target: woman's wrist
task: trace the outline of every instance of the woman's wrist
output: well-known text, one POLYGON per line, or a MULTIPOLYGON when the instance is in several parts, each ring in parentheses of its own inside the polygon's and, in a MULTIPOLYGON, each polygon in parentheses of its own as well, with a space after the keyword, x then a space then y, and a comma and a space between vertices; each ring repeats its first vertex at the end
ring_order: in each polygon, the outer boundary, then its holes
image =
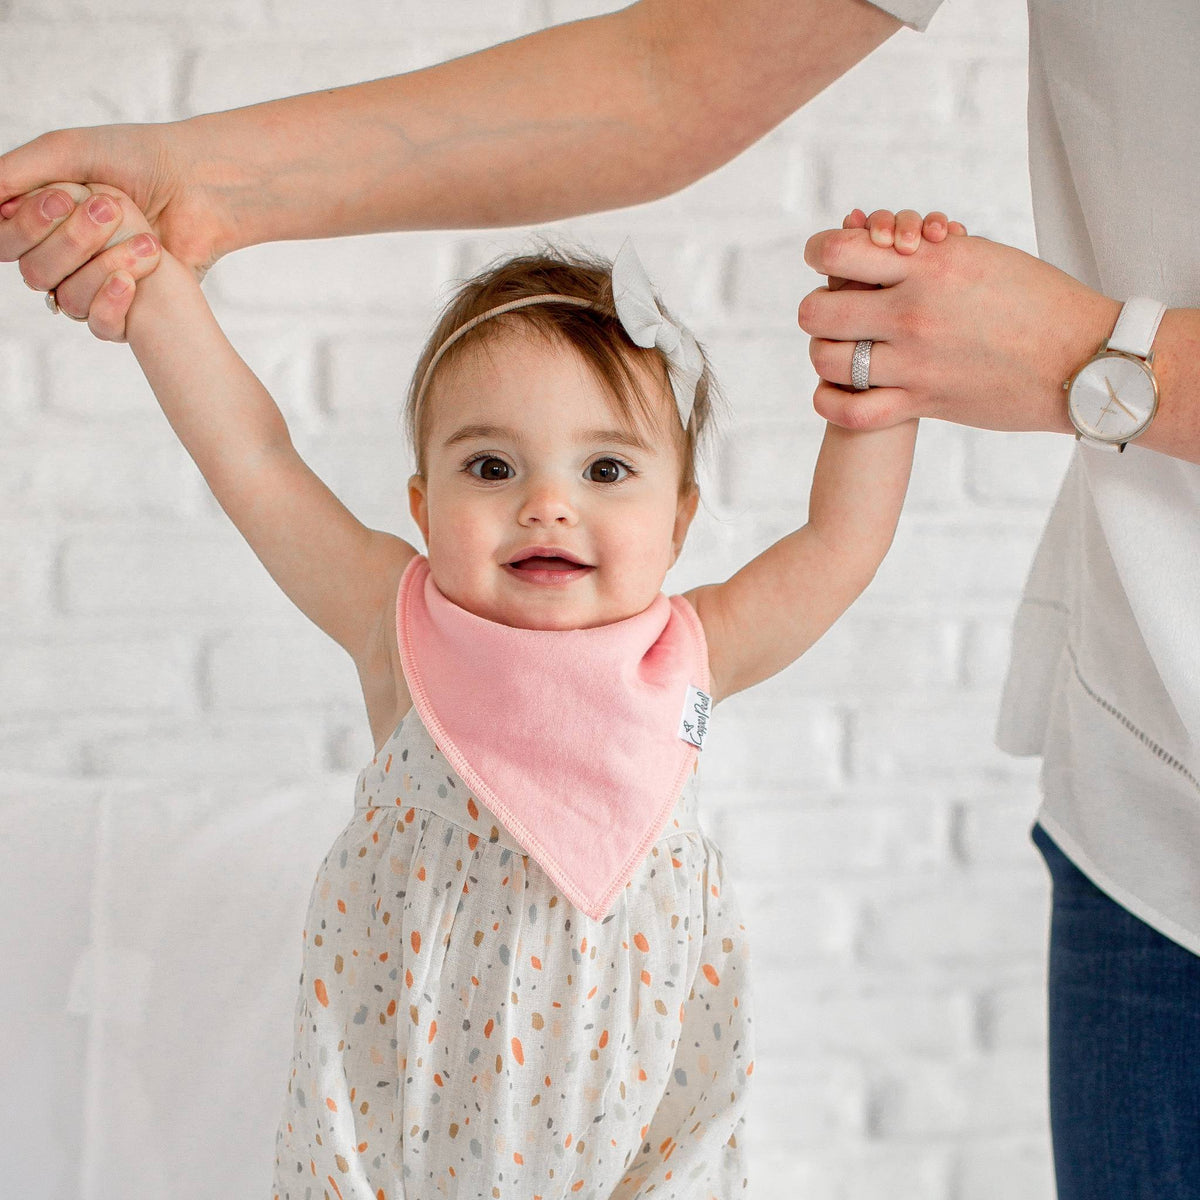
POLYGON ((236 250, 271 239, 270 235, 255 236, 261 223, 255 211, 262 203, 265 148, 258 137, 258 154, 239 144, 239 132, 247 123, 238 119, 239 109, 200 115, 163 125, 163 157, 171 163, 171 170, 179 181, 180 202, 184 207, 179 218, 190 217, 187 230, 181 218, 179 228, 172 230, 174 245, 170 246, 178 258, 205 271, 221 257, 236 250), (187 200, 191 200, 194 211, 188 211, 187 200))
POLYGON ((189 118, 176 126, 180 167, 195 196, 207 204, 213 262, 230 252, 265 242, 322 238, 365 233, 405 225, 395 211, 395 190, 379 186, 379 162, 395 155, 387 140, 388 128, 378 129, 381 89, 391 82, 386 80, 318 93, 309 93, 189 118))
POLYGON ((1158 410, 1146 431, 1132 444, 1193 463, 1200 463, 1200 308, 1172 307, 1164 314, 1153 344, 1154 361, 1153 366, 1159 389, 1158 410))
POLYGON ((1068 395, 1065 385, 1076 371, 1102 348, 1111 334, 1121 310, 1121 303, 1091 288, 1086 288, 1079 301, 1068 310, 1074 314, 1074 320, 1063 320, 1061 341, 1055 356, 1043 430, 1049 432, 1066 433, 1074 437, 1076 430, 1068 415, 1068 395))

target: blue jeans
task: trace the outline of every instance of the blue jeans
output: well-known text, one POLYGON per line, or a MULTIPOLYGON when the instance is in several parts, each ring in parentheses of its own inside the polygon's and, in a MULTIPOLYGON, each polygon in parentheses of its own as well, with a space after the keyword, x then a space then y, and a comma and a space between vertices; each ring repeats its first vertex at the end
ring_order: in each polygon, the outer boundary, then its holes
POLYGON ((1059 1200, 1200 1200, 1200 958, 1138 919, 1094 885, 1064 854, 1039 824, 1031 835, 1047 864, 1053 884, 1049 961, 1049 1065, 1051 1126, 1059 1200))

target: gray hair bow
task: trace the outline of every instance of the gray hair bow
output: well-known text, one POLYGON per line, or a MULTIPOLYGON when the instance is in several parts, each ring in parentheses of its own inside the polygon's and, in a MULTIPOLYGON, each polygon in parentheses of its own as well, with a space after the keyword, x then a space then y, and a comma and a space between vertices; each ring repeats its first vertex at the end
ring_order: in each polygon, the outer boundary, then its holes
POLYGON ((657 347, 669 363, 669 376, 681 422, 686 430, 692 412, 696 387, 704 368, 704 359, 696 339, 685 327, 672 321, 659 307, 651 283, 628 237, 613 262, 612 275, 614 302, 620 322, 632 341, 642 348, 657 347))

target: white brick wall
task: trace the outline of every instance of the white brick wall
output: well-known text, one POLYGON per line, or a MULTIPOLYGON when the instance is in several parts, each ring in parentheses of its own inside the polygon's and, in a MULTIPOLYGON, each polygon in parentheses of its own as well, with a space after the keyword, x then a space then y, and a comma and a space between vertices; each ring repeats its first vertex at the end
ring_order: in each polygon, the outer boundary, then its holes
MULTIPOLYGON (((798 664, 718 710, 702 776, 707 825, 726 855, 754 943, 758 1047, 749 1130, 754 1198, 795 1194, 809 1200, 1044 1200, 1052 1194, 1046 1129, 1042 974, 1047 886, 1026 832, 1037 804, 1036 763, 1004 758, 990 742, 1012 611, 1068 449, 1065 438, 998 435, 925 425, 906 511, 889 561, 840 626, 798 664)), ((203 787, 261 772, 349 787, 372 748, 352 665, 286 602, 217 507, 160 414, 126 348, 94 344, 84 328, 51 319, 9 266, 0 273, 0 775, 171 779, 203 787)), ((949 0, 925 36, 905 31, 738 160, 671 199, 558 225, 559 233, 613 252, 630 231, 668 301, 711 349, 735 418, 701 479, 706 493, 687 551, 665 583, 669 593, 725 577, 802 522, 822 423, 810 409, 813 375, 794 315, 799 298, 820 282, 801 262, 804 240, 854 206, 941 207, 979 234, 1033 248, 1024 139, 1025 13, 1020 1, 949 0)), ((333 8, 315 0, 0 0, 0 146, 60 125, 164 119, 411 68, 614 5, 570 0, 343 0, 333 8)), ((275 394, 302 452, 360 518, 423 545, 406 509, 407 458, 398 419, 411 364, 448 279, 521 241, 522 231, 469 231, 256 247, 217 264, 205 288, 235 344, 275 394)))

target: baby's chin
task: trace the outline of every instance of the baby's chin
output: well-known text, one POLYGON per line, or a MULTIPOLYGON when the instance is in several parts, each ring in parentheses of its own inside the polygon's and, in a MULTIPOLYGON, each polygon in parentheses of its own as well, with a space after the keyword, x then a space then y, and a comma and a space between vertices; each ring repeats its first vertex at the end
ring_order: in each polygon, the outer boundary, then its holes
POLYGON ((503 622, 513 627, 535 630, 564 630, 594 628, 613 624, 636 616, 652 605, 659 592, 655 591, 646 598, 622 603, 546 604, 532 605, 504 613, 503 622))
POLYGON ((618 605, 598 603, 591 599, 577 603, 555 596, 500 605, 480 605, 478 610, 472 609, 478 616, 516 628, 544 631, 559 631, 585 629, 609 625, 637 615, 653 603, 654 595, 643 603, 618 605))

